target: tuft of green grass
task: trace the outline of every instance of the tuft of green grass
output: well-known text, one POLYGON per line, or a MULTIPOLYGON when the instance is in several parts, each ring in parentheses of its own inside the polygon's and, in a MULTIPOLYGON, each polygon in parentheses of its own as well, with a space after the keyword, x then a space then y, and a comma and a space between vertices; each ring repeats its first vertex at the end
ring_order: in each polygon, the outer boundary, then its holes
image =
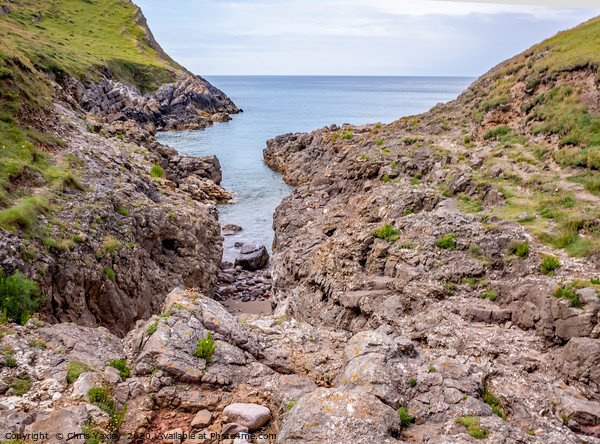
POLYGON ((469 435, 477 439, 483 439, 487 437, 488 431, 480 426, 479 418, 472 416, 468 416, 464 417, 456 418, 455 422, 463 425, 467 427, 467 431, 469 435))
POLYGON ((160 165, 156 164, 152 167, 151 172, 151 177, 156 178, 160 178, 163 176, 164 172, 164 170, 160 165))
POLYGON ((443 249, 454 250, 456 247, 456 234, 452 233, 445 235, 440 238, 436 241, 436 246, 443 249))
POLYGON ((390 176, 386 173, 382 176, 382 179, 383 183, 389 183, 391 180, 390 176))
POLYGON ((403 427, 408 427, 413 421, 414 423, 414 417, 409 414, 407 408, 403 406, 398 409, 398 414, 400 418, 400 421, 403 427))
POLYGON ((500 417, 500 418, 505 419, 506 415, 506 409, 504 405, 501 400, 496 397, 493 393, 489 391, 486 385, 484 385, 483 401, 491 407, 494 413, 500 417))
POLYGON ((546 257, 541 263, 540 266, 540 270, 542 274, 552 276, 554 275, 554 271, 560 266, 560 262, 558 258, 548 256, 550 257, 546 257))
POLYGON ((32 380, 29 375, 25 373, 21 373, 16 377, 12 379, 8 385, 8 387, 13 389, 13 396, 22 396, 30 390, 32 384, 32 380))
POLYGON ((121 376, 122 380, 126 380, 128 376, 129 377, 131 369, 127 365, 125 361, 121 360, 112 360, 108 365, 117 369, 119 372, 121 376))
POLYGON ((436 368, 434 366, 430 365, 429 367, 428 365, 428 372, 433 373, 431 372, 435 373, 436 372, 436 368))
POLYGON ((4 345, 2 349, 2 352, 6 360, 6 364, 8 368, 13 368, 17 367, 17 362, 14 356, 15 351, 8 345, 4 345))
POLYGON ((527 259, 529 252, 529 244, 526 240, 525 242, 512 241, 509 246, 508 251, 509 253, 519 257, 523 259, 527 259))
POLYGON ((400 236, 400 232, 394 229, 391 223, 387 223, 383 226, 371 232, 371 235, 377 238, 385 240, 388 242, 394 242, 398 240, 400 236))
POLYGON ((110 267, 109 269, 108 267, 104 269, 104 274, 107 279, 111 281, 114 281, 116 278, 115 272, 110 267))
POLYGON ((215 351, 216 347, 214 343, 215 342, 211 335, 210 331, 208 331, 207 336, 199 341, 194 355, 197 357, 205 360, 208 365, 211 360, 212 355, 215 351))
POLYGON ((91 404, 95 405, 100 408, 104 412, 109 414, 115 410, 115 403, 111 396, 110 390, 106 387, 94 387, 89 389, 87 393, 88 398, 91 404))
POLYGON ((480 293, 479 297, 482 299, 486 299, 486 298, 493 302, 494 301, 497 299, 497 295, 495 291, 491 290, 487 290, 480 293))
POLYGON ((485 133, 483 137, 484 140, 490 140, 488 139, 498 140, 499 138, 508 134, 512 131, 511 130, 507 125, 503 125, 495 128, 485 133))
POLYGON ((417 384, 417 380, 415 378, 411 378, 409 381, 409 383, 411 387, 415 387, 417 384))
POLYGON ((115 237, 111 235, 107 235, 104 239, 103 244, 103 251, 111 256, 115 256, 116 252, 117 252, 123 248, 123 246, 121 242, 115 237))
POLYGON ((289 412, 292 409, 297 401, 297 400, 293 399, 295 400, 293 400, 286 404, 286 408, 289 412))
POLYGON ((10 208, 0 212, 0 226, 8 230, 13 230, 20 228, 29 233, 34 227, 37 217, 41 214, 47 214, 51 212, 52 208, 47 198, 42 195, 40 195, 25 199, 10 208))
POLYGON ((156 332, 158 328, 158 320, 157 320, 147 328, 146 332, 148 336, 150 336, 156 332))
POLYGON ((30 343, 29 341, 29 346, 32 347, 43 349, 45 349, 47 348, 47 344, 45 342, 39 341, 31 341, 30 343))
POLYGON ((67 382, 70 384, 76 381, 82 373, 89 371, 90 367, 86 364, 81 362, 75 361, 70 361, 66 368, 67 372, 67 382))
POLYGON ((596 285, 600 285, 600 277, 596 277, 594 278, 590 278, 590 283, 596 285))
POLYGON ((125 208, 121 208, 117 210, 117 213, 126 217, 129 217, 129 211, 125 208))
POLYGON ((575 291, 573 285, 568 285, 570 286, 565 286, 557 288, 554 293, 554 297, 566 299, 571 301, 571 306, 577 308, 581 308, 582 306, 579 296, 575 291))

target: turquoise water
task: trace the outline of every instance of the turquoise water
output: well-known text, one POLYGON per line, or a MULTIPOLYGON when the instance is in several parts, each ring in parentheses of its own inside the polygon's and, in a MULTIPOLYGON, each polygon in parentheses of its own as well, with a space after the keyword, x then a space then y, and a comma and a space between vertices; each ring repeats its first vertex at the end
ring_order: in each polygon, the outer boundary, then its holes
POLYGON ((181 155, 203 155, 216 154, 220 160, 223 171, 222 187, 235 192, 236 204, 219 206, 220 222, 237 224, 245 228, 241 233, 225 238, 224 260, 231 260, 237 255, 233 243, 240 242, 265 244, 270 250, 273 237, 272 216, 275 208, 292 189, 283 183, 280 175, 271 171, 263 162, 262 152, 267 140, 281 134, 292 132, 308 132, 326 125, 348 123, 358 125, 368 123, 389 123, 401 117, 425 112, 438 103, 452 100, 472 82, 474 78, 454 77, 373 77, 265 76, 211 76, 206 79, 227 94, 245 112, 234 116, 232 121, 215 125, 202 130, 162 133, 156 137, 159 141, 176 149, 181 155))

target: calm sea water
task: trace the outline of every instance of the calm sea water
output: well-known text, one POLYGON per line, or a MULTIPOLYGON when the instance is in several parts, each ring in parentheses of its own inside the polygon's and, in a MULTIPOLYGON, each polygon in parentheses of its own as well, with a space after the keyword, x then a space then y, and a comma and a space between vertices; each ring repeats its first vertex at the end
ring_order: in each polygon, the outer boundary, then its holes
POLYGON ((273 238, 272 223, 273 211, 282 200, 292 189, 283 183, 280 175, 271 171, 263 162, 262 152, 267 140, 281 134, 292 132, 308 132, 326 125, 348 123, 359 125, 367 123, 389 123, 401 117, 425 112, 439 102, 447 102, 457 97, 474 79, 459 77, 390 77, 278 76, 211 76, 206 79, 227 94, 245 112, 234 116, 232 121, 215 125, 202 130, 162 133, 156 137, 159 141, 176 149, 183 155, 205 155, 216 154, 220 160, 223 171, 222 187, 235 192, 236 203, 232 205, 220 205, 220 222, 241 225, 244 230, 238 235, 225 237, 224 260, 233 260, 236 255, 235 242, 264 244, 270 249, 273 238))

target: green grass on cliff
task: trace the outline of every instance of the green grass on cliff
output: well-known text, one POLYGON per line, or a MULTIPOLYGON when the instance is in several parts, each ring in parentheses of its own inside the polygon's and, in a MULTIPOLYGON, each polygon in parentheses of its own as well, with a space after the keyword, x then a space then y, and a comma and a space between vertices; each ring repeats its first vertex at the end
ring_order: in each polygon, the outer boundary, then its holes
POLYGON ((11 2, 12 12, 0 18, 0 30, 1 50, 6 54, 28 59, 36 68, 52 72, 59 78, 64 76, 100 78, 102 73, 110 73, 112 77, 138 86, 142 91, 154 89, 161 84, 173 80, 173 69, 180 69, 179 65, 159 50, 153 49, 150 45, 157 47, 147 29, 138 23, 138 8, 128 0, 20 0, 11 2), (42 13, 39 22, 34 21, 38 13, 42 13))
MULTIPOLYGON (((174 80, 174 71, 182 68, 166 55, 154 41, 136 6, 128 0, 14 0, 10 2, 11 13, 0 17, 0 223, 4 228, 30 230, 39 211, 49 209, 47 205, 32 205, 31 195, 35 186, 57 191, 66 186, 82 187, 67 165, 56 162, 50 153, 60 150, 64 143, 46 131, 41 122, 52 121, 52 86, 50 76, 60 81, 67 76, 99 80, 104 75, 135 85, 143 92, 154 90, 163 83, 174 80)), ((51 198, 51 191, 46 191, 46 197, 51 198)))

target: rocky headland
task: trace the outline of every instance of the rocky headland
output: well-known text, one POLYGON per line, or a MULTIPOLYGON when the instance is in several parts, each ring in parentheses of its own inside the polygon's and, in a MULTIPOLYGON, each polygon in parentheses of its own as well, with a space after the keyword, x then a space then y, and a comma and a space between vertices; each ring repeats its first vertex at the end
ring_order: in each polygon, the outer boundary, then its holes
POLYGON ((0 171, 0 278, 4 295, 43 295, 36 315, 20 304, 19 316, 6 312, 0 326, 0 438, 13 442, 99 442, 196 443, 300 443, 489 442, 600 443, 600 353, 597 184, 598 64, 588 46, 600 32, 597 19, 537 46, 489 71, 455 101, 387 125, 333 126, 305 134, 285 134, 268 142, 264 160, 296 188, 274 214, 275 239, 270 270, 264 270, 266 249, 246 245, 237 264, 222 263, 222 238, 216 205, 232 198, 220 185, 221 167, 216 157, 185 157, 153 139, 156 130, 200 128, 238 111, 226 95, 177 65, 157 46, 139 10, 127 1, 84 2, 75 9, 63 1, 61 13, 37 1, 10 2, 0 18, 12 39, 1 70, 3 161, 0 171), (90 69, 83 75, 67 61, 78 46, 74 29, 63 60, 39 58, 27 39, 52 29, 67 15, 75 26, 92 14, 120 14, 123 8, 130 22, 125 28, 95 27, 91 32, 119 40, 128 61, 89 59, 84 51, 79 62, 90 69), (274 314, 232 313, 220 303, 231 299, 273 300, 274 314), (577 49, 575 60, 564 58, 565 49, 577 49))

